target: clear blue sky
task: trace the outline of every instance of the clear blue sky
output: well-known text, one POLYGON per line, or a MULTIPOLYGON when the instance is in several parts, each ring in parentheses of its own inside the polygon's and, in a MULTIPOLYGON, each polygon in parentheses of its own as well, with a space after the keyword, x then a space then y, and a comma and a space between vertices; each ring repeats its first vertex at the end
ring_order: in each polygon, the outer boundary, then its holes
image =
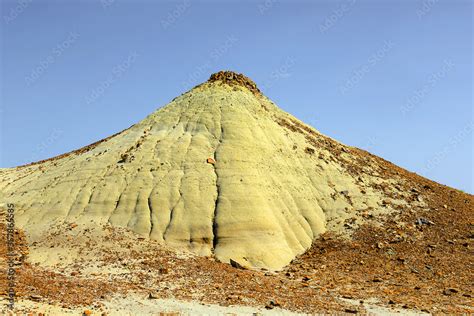
POLYGON ((472 1, 440 0, 410 1, 286 1, 272 0, 250 1, 201 1, 183 0, 174 2, 110 0, 56 1, 26 0, 3 0, 1 8, 1 122, 0 167, 9 167, 57 155, 80 147, 115 133, 141 120, 147 115, 219 70, 228 69, 244 73, 256 81, 265 94, 285 110, 341 142, 366 149, 403 167, 450 186, 473 193, 473 100, 472 1))

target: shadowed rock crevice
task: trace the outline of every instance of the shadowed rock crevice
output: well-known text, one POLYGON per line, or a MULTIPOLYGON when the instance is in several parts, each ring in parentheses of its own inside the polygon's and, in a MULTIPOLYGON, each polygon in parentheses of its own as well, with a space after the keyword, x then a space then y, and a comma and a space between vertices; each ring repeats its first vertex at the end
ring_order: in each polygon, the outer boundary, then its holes
POLYGON ((224 130, 222 124, 222 107, 220 110, 220 132, 219 137, 217 141, 216 148, 214 152, 214 159, 215 163, 213 165, 213 169, 215 174, 216 188, 216 197, 215 201, 213 214, 212 219, 212 234, 213 232, 212 241, 212 251, 215 252, 218 242, 218 225, 217 221, 220 192, 219 174, 217 170, 218 156, 218 151, 223 139, 224 130))
POLYGON ((152 233, 153 229, 153 210, 151 201, 151 197, 149 196, 147 200, 148 208, 149 210, 149 214, 150 228, 148 236, 150 237, 152 233))

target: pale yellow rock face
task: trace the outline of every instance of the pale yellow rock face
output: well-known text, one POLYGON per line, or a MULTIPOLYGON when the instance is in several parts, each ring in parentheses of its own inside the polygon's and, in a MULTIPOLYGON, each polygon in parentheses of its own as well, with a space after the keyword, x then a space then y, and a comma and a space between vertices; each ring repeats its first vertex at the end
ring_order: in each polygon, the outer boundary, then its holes
MULTIPOLYGON (((52 225, 64 222, 111 224, 128 228, 141 235, 202 255, 213 255, 227 263, 232 258, 243 265, 279 269, 310 247, 313 239, 327 230, 342 231, 345 218, 357 217, 356 210, 372 209, 375 214, 386 197, 366 186, 363 194, 361 186, 331 155, 327 149, 310 147, 303 134, 291 131, 278 123, 280 119, 297 120, 281 110, 265 97, 252 93, 247 88, 214 82, 201 85, 184 94, 127 130, 101 143, 89 151, 20 168, 0 169, 0 189, 4 200, 17 205, 16 222, 33 240, 52 225), (308 147, 316 151, 311 154, 304 151, 308 147), (208 158, 216 159, 214 164, 206 162, 208 158), (319 159, 321 154, 328 159, 319 159)), ((365 179, 366 183, 377 180, 365 179)))

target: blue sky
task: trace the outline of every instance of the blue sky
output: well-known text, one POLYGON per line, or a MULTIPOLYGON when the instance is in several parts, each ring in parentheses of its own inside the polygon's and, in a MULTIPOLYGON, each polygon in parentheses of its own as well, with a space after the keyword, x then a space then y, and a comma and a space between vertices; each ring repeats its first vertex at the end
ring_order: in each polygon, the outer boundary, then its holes
POLYGON ((86 145, 128 127, 195 85, 207 80, 211 73, 225 69, 245 73, 257 83, 264 93, 285 110, 341 142, 368 150, 396 164, 447 185, 473 193, 473 128, 472 1, 440 0, 408 1, 285 1, 273 0, 251 1, 167 1, 87 0, 79 1, 3 0, 1 8, 1 120, 0 167, 10 167, 60 154, 86 145))

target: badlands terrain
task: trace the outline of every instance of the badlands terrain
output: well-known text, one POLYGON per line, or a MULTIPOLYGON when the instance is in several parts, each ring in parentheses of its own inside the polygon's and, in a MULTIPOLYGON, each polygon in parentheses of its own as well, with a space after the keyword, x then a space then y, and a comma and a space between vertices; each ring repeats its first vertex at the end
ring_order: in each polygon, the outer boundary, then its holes
MULTIPOLYGON (((179 96, 138 123, 113 136, 67 154, 15 168, 0 169, 0 204, 4 220, 9 202, 15 205, 15 312, 25 314, 160 315, 255 314, 373 313, 377 314, 474 313, 473 239, 474 235, 473 196, 428 180, 362 150, 339 143, 281 110, 259 91, 255 83, 245 76, 231 72, 220 72, 212 75, 208 81, 179 96)), ((6 312, 8 303, 6 221, 2 220, 0 296, 2 310, 6 312)))

